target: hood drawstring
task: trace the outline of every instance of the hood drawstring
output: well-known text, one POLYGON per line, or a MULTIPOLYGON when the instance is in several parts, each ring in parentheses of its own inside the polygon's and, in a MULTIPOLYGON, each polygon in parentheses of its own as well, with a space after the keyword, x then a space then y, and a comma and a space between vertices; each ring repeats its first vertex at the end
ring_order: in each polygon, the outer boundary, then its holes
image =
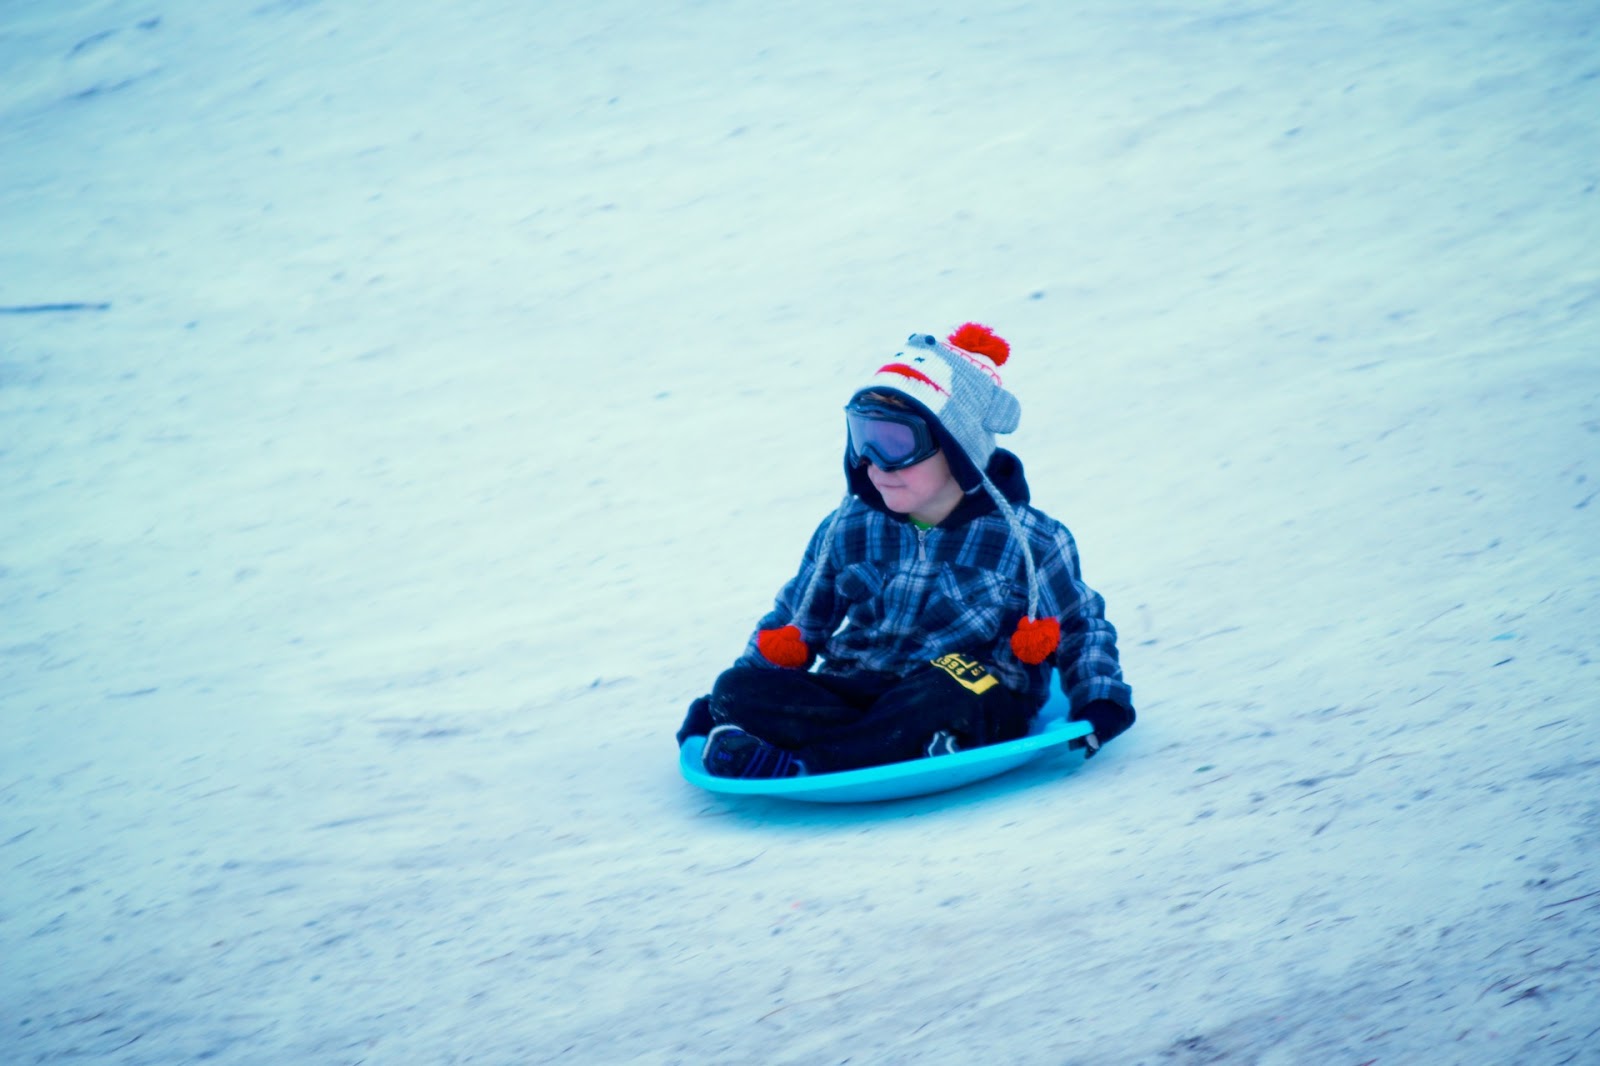
MULTIPOLYGON (((775 629, 760 630, 757 634, 757 648, 763 656, 777 667, 808 669, 815 657, 797 625, 791 623, 775 629)), ((851 504, 853 495, 848 491, 832 516, 825 530, 812 573, 802 597, 792 616, 795 620, 805 616, 814 597, 818 582, 825 568, 831 549, 834 531, 844 512, 851 504)))
POLYGON ((1020 546, 1025 564, 1028 589, 1027 613, 1017 624, 1009 642, 1014 655, 1020 660, 1031 665, 1039 665, 1057 649, 1060 637, 1059 622, 1055 617, 1037 618, 1039 595, 1039 584, 1036 565, 1026 533, 1013 507, 986 474, 980 474, 983 486, 1005 519, 1013 537, 1020 546))

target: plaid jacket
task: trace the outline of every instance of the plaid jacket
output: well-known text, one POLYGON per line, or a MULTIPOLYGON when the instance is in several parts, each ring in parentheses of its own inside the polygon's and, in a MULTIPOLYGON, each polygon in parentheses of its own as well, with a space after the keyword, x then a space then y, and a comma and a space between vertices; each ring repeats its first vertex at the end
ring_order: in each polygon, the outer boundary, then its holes
MULTIPOLYGON (((1028 535, 1040 582, 1039 617, 1058 617, 1062 635, 1054 655, 1036 667, 1019 661, 1010 650, 1009 637, 1028 606, 1025 564, 1008 524, 984 493, 973 494, 944 524, 925 530, 856 496, 846 499, 815 594, 804 617, 793 616, 816 567, 822 538, 832 519, 824 520, 809 542, 798 573, 784 586, 758 630, 793 623, 820 656, 819 672, 838 674, 882 673, 901 677, 946 653, 960 652, 981 660, 1007 687, 1030 693, 1041 707, 1048 696, 1049 670, 1055 667, 1074 711, 1099 698, 1132 707, 1131 689, 1122 681, 1114 627, 1104 618, 1104 599, 1082 582, 1076 545, 1066 526, 1031 506, 1016 458, 1002 452, 1016 467, 1013 477, 1000 482, 1028 535)), ((737 665, 770 667, 752 637, 737 665)))

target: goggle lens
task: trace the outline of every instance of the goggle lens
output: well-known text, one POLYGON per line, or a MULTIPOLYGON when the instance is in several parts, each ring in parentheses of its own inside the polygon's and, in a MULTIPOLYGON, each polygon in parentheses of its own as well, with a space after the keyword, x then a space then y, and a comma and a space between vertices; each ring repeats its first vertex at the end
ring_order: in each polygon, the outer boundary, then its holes
POLYGON ((906 468, 922 461, 938 450, 937 442, 923 420, 909 413, 853 404, 845 409, 852 456, 857 464, 868 460, 885 472, 906 468))

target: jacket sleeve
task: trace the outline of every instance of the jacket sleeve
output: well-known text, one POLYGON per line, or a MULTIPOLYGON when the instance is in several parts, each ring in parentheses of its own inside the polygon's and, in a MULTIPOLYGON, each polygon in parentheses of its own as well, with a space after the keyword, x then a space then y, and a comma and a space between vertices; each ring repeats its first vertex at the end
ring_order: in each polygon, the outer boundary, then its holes
POLYGON ((802 636, 815 652, 838 625, 834 615, 837 605, 831 564, 825 573, 817 573, 823 538, 833 524, 833 514, 829 514, 814 532, 805 550, 798 572, 779 591, 772 609, 760 619, 743 652, 733 665, 777 668, 760 653, 757 646, 758 631, 793 624, 800 629, 802 636), (814 574, 818 583, 804 618, 794 617, 814 574))
POLYGON ((1041 614, 1054 613, 1060 623, 1061 637, 1053 659, 1061 687, 1069 699, 1074 717, 1092 702, 1108 700, 1132 711, 1132 689, 1124 682, 1119 662, 1116 628, 1106 619, 1104 598, 1083 582, 1077 547, 1071 534, 1063 524, 1051 520, 1052 528, 1034 542, 1044 605, 1041 614))

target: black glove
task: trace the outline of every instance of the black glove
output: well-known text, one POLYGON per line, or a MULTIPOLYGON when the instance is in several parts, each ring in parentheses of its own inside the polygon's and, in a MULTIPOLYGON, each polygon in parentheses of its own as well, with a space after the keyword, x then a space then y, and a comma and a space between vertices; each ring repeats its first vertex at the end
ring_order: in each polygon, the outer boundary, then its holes
POLYGON ((1136 717, 1134 710, 1108 700, 1098 700, 1090 703, 1070 716, 1074 720, 1088 721, 1094 729, 1090 734, 1072 743, 1071 747, 1085 749, 1085 758, 1092 758, 1104 744, 1124 732, 1134 724, 1136 717))
POLYGON ((709 733, 714 724, 710 711, 710 696, 703 696, 692 702, 682 725, 676 735, 678 744, 682 746, 689 736, 703 736, 709 733))

